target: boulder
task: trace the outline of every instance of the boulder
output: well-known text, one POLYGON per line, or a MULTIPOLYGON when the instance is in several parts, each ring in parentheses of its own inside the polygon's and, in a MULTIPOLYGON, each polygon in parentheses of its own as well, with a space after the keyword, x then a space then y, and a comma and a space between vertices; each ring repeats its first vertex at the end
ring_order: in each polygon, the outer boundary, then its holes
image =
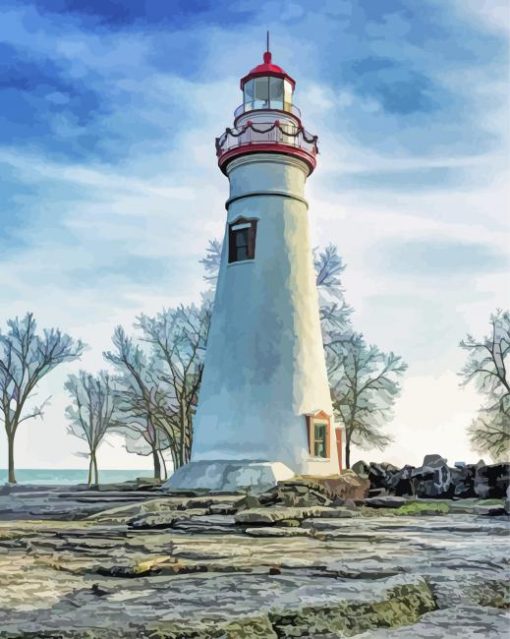
POLYGON ((339 476, 319 478, 319 480, 328 497, 333 500, 360 500, 367 496, 370 485, 368 480, 361 478, 352 470, 348 469, 343 471, 339 476))
POLYGON ((505 498, 507 489, 510 482, 510 463, 501 463, 492 465, 478 466, 476 469, 474 481, 474 491, 477 497, 482 498, 505 498))
POLYGON ((414 466, 406 465, 400 470, 391 475, 388 479, 387 484, 387 489, 389 493, 398 496, 415 496, 414 483, 412 478, 415 468, 414 466))
MULTIPOLYGON (((325 487, 315 478, 305 478, 300 477, 298 478, 279 482, 276 491, 276 503, 280 503, 286 506, 295 507, 322 506, 330 505, 331 500, 326 493, 325 487)), ((260 503, 271 503, 264 499, 260 503)), ((263 495, 266 497, 267 493, 263 495)))
POLYGON ((416 496, 424 498, 452 498, 454 491, 454 484, 452 476, 452 471, 447 464, 447 460, 439 455, 425 455, 422 467, 420 467, 411 472, 416 496))
POLYGON ((399 470, 397 467, 390 463, 386 462, 381 462, 380 466, 381 465, 387 473, 393 472, 397 472, 399 470))
POLYGON ((380 464, 371 462, 369 466, 368 478, 370 482, 371 489, 386 489, 387 485, 388 474, 384 467, 380 464))
POLYGON ((369 474, 369 465, 366 461, 360 460, 351 466, 351 470, 357 474, 360 477, 367 479, 369 474))
POLYGON ((447 464, 447 459, 438 454, 429 454, 424 457, 422 465, 424 467, 428 467, 437 468, 447 464))
POLYGON ((476 496, 474 488, 474 483, 476 471, 476 466, 472 464, 468 464, 461 467, 458 466, 454 469, 452 469, 452 479, 454 486, 454 497, 461 498, 472 498, 476 496))
POLYGON ((361 478, 369 480, 370 484, 368 495, 371 497, 387 495, 393 491, 390 486, 392 477, 399 472, 398 468, 391 464, 386 462, 377 463, 373 462, 368 463, 364 461, 358 461, 352 466, 352 470, 361 478))

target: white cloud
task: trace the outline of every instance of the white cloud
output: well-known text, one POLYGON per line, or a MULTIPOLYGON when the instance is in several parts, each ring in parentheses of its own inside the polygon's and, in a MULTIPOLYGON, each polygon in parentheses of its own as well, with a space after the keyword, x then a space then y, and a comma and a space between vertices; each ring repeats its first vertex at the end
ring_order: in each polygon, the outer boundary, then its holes
POLYGON ((510 30, 510 5, 508 0, 453 0, 453 4, 459 15, 466 18, 478 27, 483 27, 491 31, 499 33, 508 33, 510 30))

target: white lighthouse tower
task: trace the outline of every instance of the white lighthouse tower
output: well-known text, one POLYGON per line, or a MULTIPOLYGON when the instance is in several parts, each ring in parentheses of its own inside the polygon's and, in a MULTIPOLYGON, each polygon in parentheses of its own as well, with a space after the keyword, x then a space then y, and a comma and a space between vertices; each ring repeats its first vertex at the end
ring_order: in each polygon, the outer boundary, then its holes
POLYGON ((316 166, 317 137, 304 130, 299 109, 293 103, 295 81, 280 67, 272 63, 271 53, 267 49, 262 62, 241 79, 243 103, 234 113, 234 123, 215 141, 219 167, 229 180, 230 194, 226 204, 227 216, 221 261, 198 408, 195 420, 191 463, 177 471, 168 482, 169 488, 205 488, 223 490, 249 486, 262 488, 295 474, 330 475, 339 473, 339 431, 335 429, 320 328, 319 309, 309 231, 309 209, 305 194, 305 182, 316 166))

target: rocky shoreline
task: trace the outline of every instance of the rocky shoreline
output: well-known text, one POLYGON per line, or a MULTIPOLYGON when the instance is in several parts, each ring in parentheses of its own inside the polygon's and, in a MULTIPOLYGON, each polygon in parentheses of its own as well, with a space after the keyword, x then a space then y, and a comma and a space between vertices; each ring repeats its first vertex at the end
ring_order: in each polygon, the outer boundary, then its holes
POLYGON ((364 498, 370 481, 348 472, 342 481, 301 478, 286 481, 262 495, 189 493, 170 494, 153 485, 135 484, 90 489, 6 487, 0 493, 0 638, 125 638, 178 639, 221 638, 353 637, 378 638, 507 637, 509 519, 502 499, 426 500, 387 495, 364 498))

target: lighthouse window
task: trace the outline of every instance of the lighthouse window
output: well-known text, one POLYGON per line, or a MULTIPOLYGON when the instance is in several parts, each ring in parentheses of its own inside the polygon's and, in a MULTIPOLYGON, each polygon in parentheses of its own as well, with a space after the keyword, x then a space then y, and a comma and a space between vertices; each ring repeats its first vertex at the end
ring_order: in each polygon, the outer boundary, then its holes
POLYGON ((255 108, 269 108, 269 77, 262 77, 254 80, 254 88, 255 108))
POLYGON ((286 110, 290 111, 292 106, 292 93, 293 91, 291 83, 287 80, 284 80, 283 85, 284 83, 284 110, 286 110))
POLYGON ((292 87, 291 83, 280 78, 268 76, 253 79, 245 83, 244 88, 244 112, 256 109, 265 109, 267 108, 291 111, 292 95, 292 87))
POLYGON ((256 220, 241 220, 229 226, 229 263, 253 259, 255 255, 256 220))
POLYGON ((325 411, 320 411, 313 415, 307 415, 306 420, 308 433, 309 453, 312 457, 330 459, 330 417, 325 411))
POLYGON ((314 456, 319 457, 327 457, 327 436, 328 424, 325 422, 319 422, 315 421, 314 424, 314 456))
POLYGON ((270 101, 270 108, 274 109, 278 109, 282 110, 284 101, 284 88, 282 79, 278 78, 271 77, 269 80, 270 84, 270 91, 269 95, 270 101))
POLYGON ((244 97, 245 111, 254 109, 254 90, 255 88, 253 79, 245 84, 244 89, 244 97))

